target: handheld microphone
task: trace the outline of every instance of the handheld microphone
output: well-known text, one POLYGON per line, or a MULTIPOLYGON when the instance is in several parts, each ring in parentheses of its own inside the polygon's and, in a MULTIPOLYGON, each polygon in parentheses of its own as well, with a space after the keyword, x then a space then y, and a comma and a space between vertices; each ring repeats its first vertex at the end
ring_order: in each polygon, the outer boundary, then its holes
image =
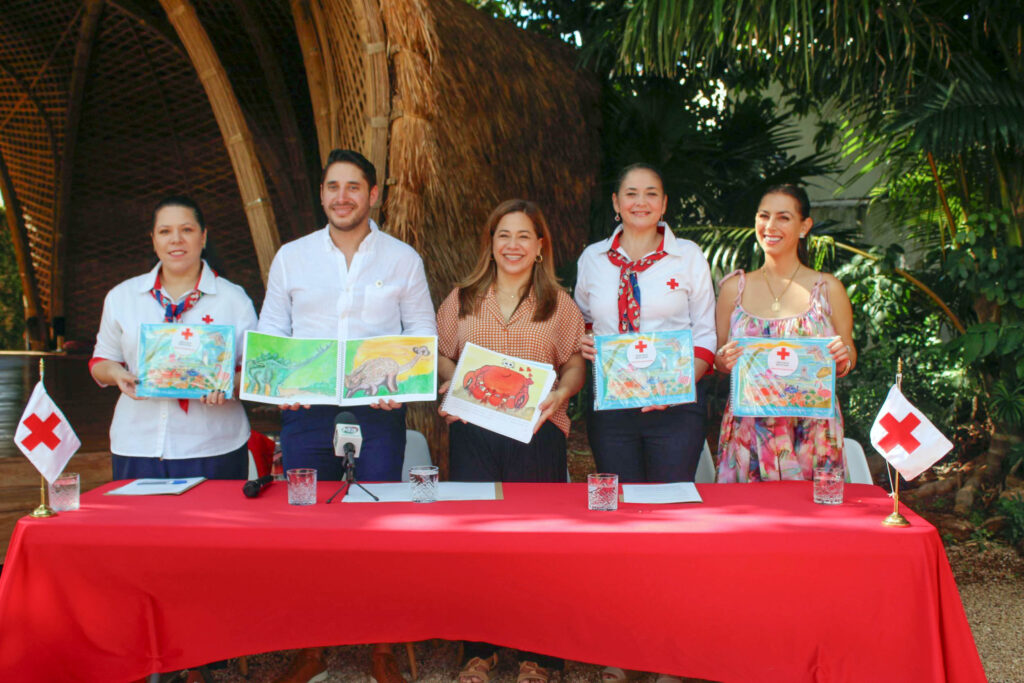
POLYGON ((261 494, 262 490, 271 484, 273 480, 273 476, 269 474, 253 480, 246 481, 243 486, 243 494, 248 498, 256 498, 261 494))
POLYGON ((354 459, 358 458, 362 442, 361 428, 355 415, 348 411, 343 411, 337 415, 334 421, 335 428, 333 441, 335 456, 354 459))

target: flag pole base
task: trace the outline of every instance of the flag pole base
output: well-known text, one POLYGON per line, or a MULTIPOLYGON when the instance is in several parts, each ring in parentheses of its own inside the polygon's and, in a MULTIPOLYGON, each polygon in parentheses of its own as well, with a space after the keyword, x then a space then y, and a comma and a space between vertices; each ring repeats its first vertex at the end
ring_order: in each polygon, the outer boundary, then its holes
POLYGON ((910 526, 909 521, 901 514, 897 512, 893 512, 882 521, 882 525, 892 527, 905 527, 910 526))
POLYGON ((41 503, 30 515, 31 517, 38 518, 46 518, 58 515, 57 513, 46 505, 41 503))

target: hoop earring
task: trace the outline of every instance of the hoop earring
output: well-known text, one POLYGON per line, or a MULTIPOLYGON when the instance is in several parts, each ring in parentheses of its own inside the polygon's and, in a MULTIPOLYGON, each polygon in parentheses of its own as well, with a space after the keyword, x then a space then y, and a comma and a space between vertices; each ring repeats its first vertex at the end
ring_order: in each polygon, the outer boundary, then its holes
POLYGON ((542 263, 543 261, 543 254, 539 252, 535 260, 536 263, 542 263))
POLYGON ((621 219, 619 214, 617 212, 614 217, 614 221, 617 223, 621 223, 621 219))

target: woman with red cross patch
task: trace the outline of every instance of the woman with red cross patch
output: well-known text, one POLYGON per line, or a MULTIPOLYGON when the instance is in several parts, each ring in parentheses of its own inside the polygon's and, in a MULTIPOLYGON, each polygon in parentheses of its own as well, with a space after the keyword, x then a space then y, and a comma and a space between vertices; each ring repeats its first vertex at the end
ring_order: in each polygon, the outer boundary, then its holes
MULTIPOLYGON (((762 196, 755 219, 756 238, 764 253, 764 266, 750 274, 738 270, 722 280, 716 315, 720 344, 715 363, 718 371, 730 374, 741 353, 734 339, 742 337, 807 337, 832 338, 828 346, 840 378, 851 372, 857 358, 852 336, 852 307, 843 285, 833 275, 819 272, 809 266, 805 240, 813 225, 808 197, 802 188, 784 184, 770 189, 762 196)), ((834 419, 770 417, 762 418, 735 416, 729 403, 723 416, 719 446, 717 482, 722 483, 798 479, 810 480, 815 463, 825 460, 843 463, 843 421, 837 405, 834 419)))
MULTIPOLYGON (((579 260, 575 299, 591 331, 598 335, 688 329, 692 332, 695 356, 695 377, 698 381, 711 368, 717 343, 714 314, 715 300, 709 267, 699 247, 694 242, 676 237, 663 220, 669 202, 659 172, 647 164, 633 164, 622 171, 611 199, 618 223, 610 237, 586 248, 579 260)), ((697 384, 697 403, 595 412, 588 413, 588 434, 598 471, 617 473, 623 482, 693 481, 705 437, 706 382, 697 384)), ((590 361, 594 358, 594 339, 588 335, 583 338, 583 356, 590 361)))
POLYGON ((241 356, 244 331, 255 328, 257 320, 253 304, 242 288, 217 275, 203 259, 208 234, 200 207, 187 196, 171 196, 157 203, 150 235, 158 263, 151 271, 118 284, 107 294, 89 372, 101 386, 116 385, 121 392, 110 429, 113 479, 186 477, 201 476, 212 479, 245 479, 248 471, 247 444, 251 429, 240 401, 215 391, 197 400, 140 397, 136 394, 139 332, 142 323, 174 322, 234 326, 238 360, 241 356))

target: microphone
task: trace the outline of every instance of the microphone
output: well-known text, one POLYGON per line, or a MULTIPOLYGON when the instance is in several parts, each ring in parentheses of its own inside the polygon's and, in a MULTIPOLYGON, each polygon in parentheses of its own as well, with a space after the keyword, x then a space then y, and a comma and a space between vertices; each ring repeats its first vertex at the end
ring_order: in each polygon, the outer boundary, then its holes
POLYGON ((358 420, 354 414, 348 411, 343 411, 337 415, 334 421, 335 427, 333 441, 335 456, 351 459, 358 458, 363 438, 358 420))
POLYGON ((243 494, 248 498, 256 498, 261 494, 262 490, 271 484, 273 480, 273 476, 269 474, 253 480, 246 481, 243 486, 243 494))

